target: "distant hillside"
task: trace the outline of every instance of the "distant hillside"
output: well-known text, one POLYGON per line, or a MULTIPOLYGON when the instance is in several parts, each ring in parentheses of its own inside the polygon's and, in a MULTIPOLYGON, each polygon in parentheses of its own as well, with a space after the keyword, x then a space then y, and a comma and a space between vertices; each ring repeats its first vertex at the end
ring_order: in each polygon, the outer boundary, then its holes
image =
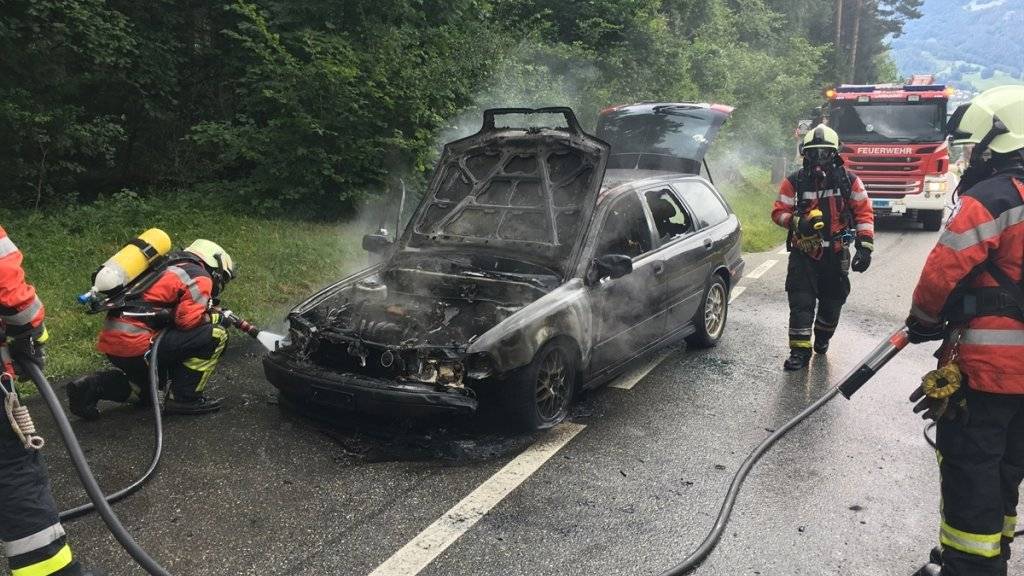
POLYGON ((892 40, 892 52, 898 66, 903 74, 937 72, 940 79, 968 91, 982 90, 992 85, 1007 83, 1024 83, 1024 44, 1021 40, 1021 31, 1024 27, 1024 3, 1020 0, 925 0, 922 8, 923 18, 907 22, 902 36, 892 40))

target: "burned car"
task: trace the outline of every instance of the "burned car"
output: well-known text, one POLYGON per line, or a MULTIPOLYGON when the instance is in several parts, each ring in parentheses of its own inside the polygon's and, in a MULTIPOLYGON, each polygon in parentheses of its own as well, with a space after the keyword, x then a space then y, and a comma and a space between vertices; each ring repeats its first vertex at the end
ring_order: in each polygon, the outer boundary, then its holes
POLYGON ((714 346, 725 328, 729 290, 742 273, 739 222, 708 180, 696 174, 711 138, 729 113, 702 105, 681 105, 660 111, 627 107, 603 113, 599 130, 612 144, 584 133, 570 108, 487 110, 479 133, 447 144, 425 195, 398 239, 368 235, 363 246, 382 255, 380 262, 320 291, 289 313, 290 345, 264 357, 266 378, 288 398, 373 414, 403 414, 442 411, 470 414, 483 402, 492 402, 520 429, 540 429, 560 422, 576 392, 609 381, 638 356, 683 337, 697 345, 714 346))

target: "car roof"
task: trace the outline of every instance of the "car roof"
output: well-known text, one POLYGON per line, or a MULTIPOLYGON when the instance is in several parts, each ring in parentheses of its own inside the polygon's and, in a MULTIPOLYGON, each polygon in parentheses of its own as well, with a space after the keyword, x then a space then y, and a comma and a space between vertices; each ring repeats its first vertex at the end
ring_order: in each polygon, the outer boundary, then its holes
MULTIPOLYGON (((605 202, 612 198, 620 196, 626 192, 658 185, 686 181, 703 182, 714 189, 714 185, 702 176, 690 174, 682 174, 674 172, 646 171, 626 170, 635 174, 636 178, 617 181, 610 186, 603 188, 598 198, 599 203, 605 202)), ((606 173, 606 180, 609 173, 618 171, 609 169, 606 173)))

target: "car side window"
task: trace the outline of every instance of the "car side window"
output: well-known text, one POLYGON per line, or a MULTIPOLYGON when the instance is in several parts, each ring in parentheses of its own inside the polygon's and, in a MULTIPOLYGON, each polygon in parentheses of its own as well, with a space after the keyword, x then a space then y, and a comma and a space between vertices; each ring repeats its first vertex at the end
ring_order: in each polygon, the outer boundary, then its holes
POLYGON ((695 181, 686 181, 674 185, 686 202, 692 209, 703 226, 713 226, 728 219, 729 213, 722 201, 715 192, 704 183, 695 181))
POLYGON ((670 189, 664 188, 645 192, 644 197, 652 215, 657 232, 662 242, 668 241, 675 237, 681 236, 691 232, 695 229, 692 219, 670 189))
POLYGON ((597 238, 597 248, 595 252, 596 257, 613 254, 619 254, 629 256, 634 258, 652 250, 652 239, 647 219, 640 202, 636 195, 632 193, 627 194, 615 200, 607 214, 597 238))

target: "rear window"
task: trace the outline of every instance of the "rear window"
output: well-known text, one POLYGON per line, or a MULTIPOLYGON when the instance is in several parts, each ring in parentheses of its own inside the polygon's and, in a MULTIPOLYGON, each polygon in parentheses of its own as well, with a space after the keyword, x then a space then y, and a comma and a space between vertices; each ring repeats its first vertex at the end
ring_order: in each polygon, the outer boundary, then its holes
POLYGON ((692 209, 698 219, 705 227, 717 225, 727 220, 729 216, 728 210, 715 192, 703 182, 682 182, 674 185, 686 202, 692 209))

